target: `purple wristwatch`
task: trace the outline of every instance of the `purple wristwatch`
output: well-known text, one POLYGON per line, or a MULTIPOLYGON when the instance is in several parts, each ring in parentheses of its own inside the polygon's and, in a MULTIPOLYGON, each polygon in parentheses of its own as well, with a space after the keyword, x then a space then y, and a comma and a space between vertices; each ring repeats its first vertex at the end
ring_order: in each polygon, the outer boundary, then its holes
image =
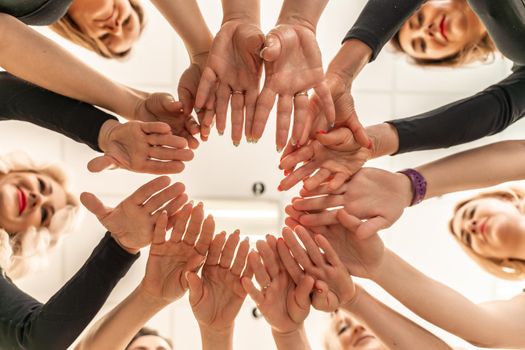
POLYGON ((414 169, 406 169, 398 172, 405 175, 409 178, 411 182, 413 195, 410 207, 419 203, 424 199, 426 194, 427 184, 426 180, 423 175, 414 169))

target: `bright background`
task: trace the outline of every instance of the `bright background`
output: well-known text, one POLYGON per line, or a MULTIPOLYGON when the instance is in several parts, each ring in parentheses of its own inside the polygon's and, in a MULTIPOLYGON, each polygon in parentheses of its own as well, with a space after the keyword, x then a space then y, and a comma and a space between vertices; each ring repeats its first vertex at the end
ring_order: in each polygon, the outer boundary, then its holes
MULTIPOLYGON (((299 189, 280 194, 276 188, 283 174, 277 168, 279 156, 274 147, 275 116, 269 122, 264 136, 257 145, 243 143, 239 148, 234 148, 228 136, 220 137, 214 132, 207 143, 201 145, 193 162, 189 163, 183 174, 172 176, 173 180, 184 182, 191 198, 201 199, 212 209, 221 208, 263 210, 270 218, 218 218, 218 228, 232 230, 237 227, 254 242, 258 235, 268 233, 279 234, 282 223, 282 209, 299 189), (254 197, 251 190, 254 182, 263 182, 267 188, 263 196, 254 197)), ((353 90, 359 115, 365 125, 416 114, 473 94, 509 75, 510 63, 498 58, 491 64, 457 70, 417 68, 385 49, 377 61, 367 66, 354 85, 353 90)), ((524 287, 524 283, 504 283, 484 273, 466 257, 448 234, 447 225, 454 203, 469 194, 461 193, 431 200, 411 209, 391 228, 381 233, 386 245, 428 275, 450 286, 477 302, 516 295, 524 287)), ((175 93, 179 76, 189 63, 181 41, 152 5, 145 1, 148 17, 148 25, 131 58, 124 63, 105 61, 86 51, 65 42, 45 28, 41 31, 57 40, 86 62, 115 80, 148 91, 163 91, 175 93)), ((69 168, 76 192, 92 191, 109 204, 116 204, 152 177, 118 170, 91 175, 85 168, 85 163, 97 154, 87 147, 35 126, 14 122, 3 122, 0 131, 0 146, 4 152, 20 149, 39 159, 64 162, 69 168)), ((67 237, 61 247, 53 253, 45 273, 39 273, 20 282, 19 287, 44 302, 77 271, 105 232, 93 215, 86 213, 78 230, 67 237)), ((318 26, 318 39, 326 66, 338 49, 342 38, 355 20, 365 1, 340 1, 330 1, 318 26)), ((149 324, 174 340, 175 349, 196 349, 201 346, 197 326, 185 297, 157 315, 149 324)), ((263 320, 252 317, 253 303, 248 297, 236 322, 235 349, 274 349, 269 327, 263 320)), ((417 165, 448 154, 499 140, 517 138, 523 123, 516 123, 505 132, 477 142, 445 150, 415 153, 372 161, 369 165, 395 170, 417 165)), ((142 278, 147 254, 145 249, 141 258, 116 288, 101 313, 108 311, 133 290, 142 278)), ((307 321, 308 335, 314 349, 321 349, 321 341, 328 317, 323 313, 313 312, 307 321)), ((201 8, 213 32, 217 32, 222 16, 220 1, 200 0, 201 8)), ((262 6, 262 25, 265 32, 272 28, 279 11, 281 0, 264 0, 262 6)), ((378 287, 365 281, 363 283, 372 294, 413 318, 418 320, 378 287)), ((418 321, 456 346, 473 347, 422 321, 418 321)))

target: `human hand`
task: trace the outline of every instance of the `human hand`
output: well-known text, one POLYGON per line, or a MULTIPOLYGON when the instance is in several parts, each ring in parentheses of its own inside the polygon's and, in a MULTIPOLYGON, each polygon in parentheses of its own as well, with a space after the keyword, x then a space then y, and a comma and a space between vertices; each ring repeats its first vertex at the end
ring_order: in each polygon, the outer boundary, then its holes
MULTIPOLYGON (((264 35, 258 26, 241 20, 230 20, 223 23, 213 42, 209 55, 206 67, 203 72, 200 82, 195 103, 196 108, 201 109, 205 107, 209 99, 215 100, 216 124, 218 132, 222 135, 226 127, 228 104, 231 99, 232 142, 237 146, 241 142, 244 120, 252 121, 255 111, 255 107, 259 91, 259 83, 262 72, 262 60, 259 55, 260 50, 264 43, 264 35)), ((207 114, 201 123, 202 127, 211 127, 213 119, 213 114, 207 114)), ((247 132, 252 126, 247 124, 247 132)))
POLYGON ((184 192, 185 188, 183 184, 178 182, 168 186, 172 180, 167 176, 161 176, 145 184, 124 200, 114 208, 107 207, 94 194, 85 192, 81 194, 80 199, 83 205, 98 218, 100 222, 111 234, 116 241, 126 250, 131 253, 136 253, 142 248, 150 244, 152 240, 155 223, 162 210, 166 211, 169 217, 175 214, 186 202, 188 198, 184 192))
POLYGON ((277 94, 279 98, 277 109, 277 127, 276 142, 278 151, 282 150, 287 143, 293 104, 294 112, 294 123, 290 140, 291 144, 296 144, 301 139, 307 125, 309 117, 307 90, 313 88, 319 97, 329 124, 335 122, 335 111, 330 91, 326 82, 321 59, 321 54, 313 31, 309 28, 296 24, 281 24, 271 30, 266 39, 265 46, 261 52, 265 67, 265 79, 264 86, 258 98, 253 123, 247 119, 247 126, 252 124, 251 131, 247 136, 248 140, 258 141, 262 135, 270 112, 273 107, 277 94))
MULTIPOLYGON (((347 84, 343 78, 339 74, 333 73, 328 70, 326 74, 326 81, 331 93, 335 108, 335 127, 346 127, 350 129, 356 142, 363 147, 368 149, 372 148, 372 141, 366 132, 359 120, 356 112, 354 100, 351 94, 351 84, 347 84)), ((327 121, 324 110, 322 101, 319 95, 314 94, 310 100, 310 107, 312 119, 308 121, 308 124, 313 124, 308 126, 307 130, 311 130, 309 137, 314 138, 317 131, 327 131, 331 128, 327 121)), ((306 141, 309 134, 303 134, 302 141, 303 145, 306 141)))
POLYGON ((99 134, 99 147, 104 151, 104 155, 92 159, 87 166, 90 172, 99 172, 105 169, 115 167, 143 173, 161 174, 178 173, 182 172, 185 166, 183 162, 192 160, 194 155, 192 150, 187 149, 187 141, 183 138, 172 135, 169 125, 161 122, 142 122, 132 121, 122 124, 114 120, 104 122, 99 134))
POLYGON ((239 244, 240 231, 236 231, 226 239, 226 233, 222 232, 213 238, 202 272, 202 278, 193 272, 186 274, 190 290, 190 304, 194 314, 200 326, 206 328, 211 331, 218 332, 233 328, 234 321, 246 297, 246 293, 240 282, 241 276, 251 278, 252 274, 249 269, 245 267, 250 243, 247 238, 239 244), (235 256, 237 246, 239 247, 235 256))
POLYGON ((301 226, 296 226, 294 229, 305 248, 301 247, 292 230, 288 228, 284 228, 282 234, 284 240, 280 239, 277 243, 278 253, 283 264, 293 280, 297 283, 303 278, 305 272, 316 280, 315 285, 316 292, 313 294, 312 305, 317 309, 323 311, 330 312, 334 311, 342 305, 345 305, 353 300, 355 293, 355 287, 351 277, 348 272, 346 266, 342 263, 337 254, 328 241, 321 235, 316 235, 312 238, 307 230, 301 226))
POLYGON ((244 288, 257 305, 258 308, 274 331, 280 333, 288 333, 296 331, 302 327, 304 321, 308 315, 310 310, 310 293, 314 284, 313 278, 309 276, 304 276, 297 286, 293 281, 284 268, 278 256, 275 237, 268 235, 266 241, 259 241, 256 243, 258 252, 254 251, 250 252, 248 256, 248 262, 261 289, 257 289, 250 278, 242 278, 241 282, 244 288))
POLYGON ((139 287, 150 297, 170 303, 182 297, 188 288, 188 284, 185 277, 186 273, 198 271, 205 259, 214 233, 215 225, 213 217, 209 216, 204 220, 204 210, 202 204, 192 207, 192 203, 188 203, 174 215, 174 225, 168 240, 166 240, 166 230, 168 222, 167 212, 162 212, 157 219, 147 262, 145 275, 139 287))
MULTIPOLYGON (((372 278, 379 269, 383 261, 385 250, 384 244, 381 239, 377 234, 365 239, 359 239, 351 228, 357 225, 347 213, 340 209, 338 217, 346 227, 341 224, 328 225, 322 226, 304 227, 311 236, 318 235, 322 235, 331 245, 339 258, 346 267, 351 275, 366 278, 372 278)), ((289 206, 284 209, 289 216, 284 223, 294 231, 300 225, 299 221, 302 213, 289 206)))
POLYGON ((287 175, 281 182, 279 186, 280 190, 287 190, 291 188, 301 181, 304 181, 304 187, 308 190, 313 190, 327 181, 327 189, 331 191, 339 188, 355 173, 360 169, 367 160, 371 158, 372 152, 370 149, 362 147, 356 142, 350 129, 342 127, 333 130, 327 133, 321 132, 316 135, 316 139, 288 154, 283 155, 280 164, 280 168, 284 170, 287 175), (301 161, 303 165, 296 169, 295 168, 301 161), (310 176, 315 172, 314 176, 310 176))
POLYGON ((195 150, 200 143, 193 136, 200 131, 197 123, 191 115, 184 112, 182 103, 175 101, 172 95, 165 93, 153 93, 139 99, 135 109, 135 113, 134 120, 146 122, 162 122, 168 124, 171 128, 172 134, 186 139, 190 148, 195 150))
POLYGON ((384 170, 373 168, 363 168, 353 175, 351 180, 335 191, 331 191, 327 185, 322 185, 313 191, 301 190, 300 195, 306 198, 298 198, 293 201, 294 208, 299 211, 321 211, 320 213, 302 215, 299 222, 306 226, 329 225, 339 223, 336 211, 322 211, 323 210, 343 206, 345 211, 354 218, 356 237, 365 238, 372 236, 380 230, 390 227, 402 214, 405 208, 410 206, 412 195, 411 183, 406 175, 399 173, 392 173, 384 170))

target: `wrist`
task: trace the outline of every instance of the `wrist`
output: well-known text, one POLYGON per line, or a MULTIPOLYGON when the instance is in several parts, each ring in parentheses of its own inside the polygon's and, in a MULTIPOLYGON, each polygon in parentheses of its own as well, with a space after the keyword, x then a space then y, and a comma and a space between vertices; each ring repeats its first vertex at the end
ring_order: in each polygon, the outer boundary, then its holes
POLYGON ((354 294, 352 298, 347 302, 341 305, 342 308, 352 313, 354 309, 356 309, 359 303, 361 295, 364 291, 361 286, 356 284, 354 294))
POLYGON ((347 85, 351 85, 352 81, 356 78, 359 73, 370 60, 372 56, 372 51, 370 47, 361 41, 354 39, 350 39, 343 43, 340 49, 328 66, 327 73, 331 72, 340 76, 341 76, 347 85))
POLYGON ((159 311, 169 305, 173 301, 171 300, 169 301, 160 297, 159 297, 152 293, 148 291, 144 284, 143 280, 139 285, 134 292, 136 295, 137 299, 141 301, 141 305, 143 305, 148 308, 153 309, 158 309, 159 311))
POLYGON ((288 14, 279 17, 276 25, 288 25, 299 26, 303 27, 316 34, 317 23, 318 19, 308 18, 298 14, 288 14))
MULTIPOLYGON (((398 172, 398 174, 403 174, 410 184, 411 197, 409 206, 413 206, 419 203, 425 199, 427 184, 426 180, 421 173, 414 169, 406 169, 398 172)), ((405 183, 403 186, 403 192, 406 195, 406 181, 402 181, 405 183)))
POLYGON ((202 74, 202 72, 206 66, 209 54, 209 51, 203 51, 205 52, 201 52, 190 55, 190 60, 191 64, 194 64, 198 66, 202 74))
POLYGON ((140 249, 134 248, 130 248, 126 246, 120 241, 118 237, 116 237, 112 232, 111 235, 114 240, 122 249, 131 254, 134 255, 138 254, 140 251, 140 249))
POLYGON ((377 158, 386 155, 391 155, 396 153, 399 147, 399 140, 397 130, 394 126, 388 123, 382 123, 366 127, 365 129, 367 133, 372 140, 373 145, 372 150, 372 154, 371 158, 377 158))
POLYGON ((218 330, 205 325, 199 324, 201 338, 203 349, 231 349, 233 341, 233 324, 229 327, 218 330))
POLYGON ((119 126, 121 124, 118 120, 110 119, 106 121, 105 121, 100 129, 98 137, 98 145, 100 149, 104 152, 106 152, 108 148, 111 141, 111 135, 115 128, 119 126))
POLYGON ((239 10, 241 11, 233 11, 225 12, 223 16, 223 20, 222 21, 221 26, 229 22, 234 22, 250 24, 255 25, 259 27, 260 25, 260 18, 259 11, 245 11, 239 10))
POLYGON ((305 334, 304 325, 303 323, 297 325, 297 328, 288 330, 280 330, 273 327, 271 328, 273 337, 276 339, 290 339, 290 338, 294 339, 298 337, 302 337, 305 334))

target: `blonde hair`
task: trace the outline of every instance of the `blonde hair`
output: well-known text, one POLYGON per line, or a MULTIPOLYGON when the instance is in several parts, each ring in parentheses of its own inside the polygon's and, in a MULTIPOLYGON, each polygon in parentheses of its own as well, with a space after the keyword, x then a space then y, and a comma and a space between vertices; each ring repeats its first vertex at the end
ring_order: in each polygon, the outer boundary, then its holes
POLYGON ((52 218, 49 227, 31 228, 12 237, 4 230, 0 228, 0 268, 4 270, 11 279, 18 279, 37 269, 37 267, 45 266, 47 262, 46 256, 52 248, 56 246, 63 234, 73 229, 78 217, 79 201, 72 193, 67 191, 66 173, 61 167, 55 164, 39 164, 33 161, 27 154, 20 152, 14 152, 0 156, 0 174, 4 175, 13 172, 22 172, 26 171, 44 174, 52 178, 66 190, 66 197, 67 205, 55 213, 52 218))
MULTIPOLYGON (((110 48, 97 38, 91 37, 84 32, 67 12, 60 20, 50 25, 51 29, 66 39, 78 45, 96 53, 104 58, 113 59, 122 59, 128 57, 131 51, 131 48, 123 52, 114 52, 110 50, 110 48)), ((142 32, 145 26, 145 12, 139 0, 129 0, 130 4, 135 12, 136 12, 140 23, 140 32, 142 32)))
POLYGON ((508 280, 520 280, 525 279, 525 260, 510 258, 490 258, 479 255, 473 249, 460 239, 458 235, 454 232, 452 223, 461 208, 472 201, 487 198, 493 198, 509 202, 515 206, 522 214, 525 214, 525 190, 518 188, 510 188, 506 189, 500 189, 487 192, 483 192, 457 203, 453 211, 453 216, 449 223, 449 229, 455 239, 468 256, 476 262, 484 270, 497 277, 508 280))
MULTIPOLYGON (((427 67, 445 67, 456 68, 476 62, 490 63, 494 58, 494 54, 497 50, 496 46, 487 32, 476 42, 471 42, 458 52, 450 56, 438 59, 426 59, 411 57, 410 55, 410 61, 415 65, 427 67)), ((400 43, 400 29, 392 38, 390 41, 390 46, 394 52, 406 54, 400 43)))

